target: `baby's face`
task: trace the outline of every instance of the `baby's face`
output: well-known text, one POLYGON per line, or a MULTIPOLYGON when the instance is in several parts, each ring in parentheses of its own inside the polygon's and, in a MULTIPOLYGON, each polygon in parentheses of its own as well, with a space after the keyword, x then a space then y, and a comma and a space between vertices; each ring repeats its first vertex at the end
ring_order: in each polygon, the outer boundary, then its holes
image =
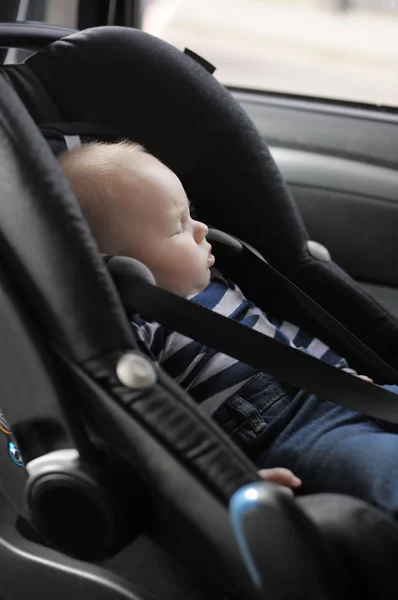
POLYGON ((138 259, 151 270, 159 287, 185 297, 202 290, 208 285, 210 278, 210 268, 214 263, 211 247, 206 240, 208 229, 206 225, 193 219, 190 214, 188 199, 180 181, 174 173, 152 156, 144 153, 138 157, 135 153, 134 167, 126 151, 126 163, 120 175, 112 202, 112 214, 118 219, 117 230, 120 235, 120 253, 138 259))

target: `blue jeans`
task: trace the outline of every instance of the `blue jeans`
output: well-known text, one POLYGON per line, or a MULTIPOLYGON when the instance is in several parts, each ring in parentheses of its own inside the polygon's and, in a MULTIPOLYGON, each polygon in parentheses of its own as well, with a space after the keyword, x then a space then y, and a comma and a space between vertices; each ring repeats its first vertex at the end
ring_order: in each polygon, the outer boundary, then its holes
MULTIPOLYGON (((372 418, 320 399, 314 395, 277 381, 271 375, 259 373, 215 412, 214 418, 222 428, 260 468, 283 467, 291 469, 303 482, 299 494, 310 494, 326 492, 346 494, 367 501, 398 519, 398 434, 387 431, 388 427, 372 418)), ((398 394, 398 386, 383 386, 391 391, 398 394)))

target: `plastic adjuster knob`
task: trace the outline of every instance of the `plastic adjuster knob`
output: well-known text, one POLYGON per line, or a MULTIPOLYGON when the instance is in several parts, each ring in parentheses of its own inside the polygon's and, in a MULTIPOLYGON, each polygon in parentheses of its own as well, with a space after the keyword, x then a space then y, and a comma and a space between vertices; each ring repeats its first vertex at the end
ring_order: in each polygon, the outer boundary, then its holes
POLYGON ((42 537, 53 546, 64 552, 85 560, 95 560, 109 556, 118 544, 123 526, 123 520, 117 503, 97 479, 85 470, 81 464, 78 452, 73 449, 64 449, 47 454, 36 459, 26 465, 29 476, 25 490, 25 501, 28 509, 29 521, 42 537))

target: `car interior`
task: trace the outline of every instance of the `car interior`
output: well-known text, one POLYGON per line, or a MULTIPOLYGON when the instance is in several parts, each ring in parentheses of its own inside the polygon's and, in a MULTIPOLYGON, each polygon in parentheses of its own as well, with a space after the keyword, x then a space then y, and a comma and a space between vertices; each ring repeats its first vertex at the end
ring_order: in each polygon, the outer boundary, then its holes
POLYGON ((127 316, 135 311, 286 380, 339 404, 344 391, 348 407, 398 424, 393 394, 324 365, 312 372, 312 358, 231 327, 182 299, 155 287, 150 272, 134 259, 101 257, 56 158, 60 151, 81 140, 136 140, 179 175, 200 219, 211 225, 209 236, 223 269, 259 304, 278 312, 329 343, 378 383, 398 383, 398 281, 395 273, 396 251, 398 124, 396 108, 225 86, 215 79, 210 57, 200 55, 188 40, 185 52, 141 29, 145 2, 91 2, 79 1, 76 23, 46 23, 37 3, 4 1, 0 9, 0 195, 0 236, 2 252, 0 279, 1 414, 0 419, 0 598, 21 600, 27 598, 173 600, 265 598, 297 600, 385 598, 395 579, 395 560, 386 539, 398 539, 397 524, 370 506, 339 495, 290 496, 260 478, 253 463, 160 367, 143 357, 127 316))

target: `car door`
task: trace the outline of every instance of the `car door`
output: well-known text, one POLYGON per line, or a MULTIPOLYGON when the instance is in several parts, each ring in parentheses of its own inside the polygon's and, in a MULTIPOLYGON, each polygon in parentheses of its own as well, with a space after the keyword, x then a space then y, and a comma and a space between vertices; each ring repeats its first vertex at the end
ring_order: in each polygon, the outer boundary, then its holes
POLYGON ((306 224, 310 238, 325 245, 336 262, 341 266, 394 315, 398 316, 398 119, 394 111, 379 107, 346 105, 342 103, 320 102, 313 99, 285 98, 276 95, 235 92, 236 97, 251 117, 270 147, 271 151, 289 186, 306 224))

